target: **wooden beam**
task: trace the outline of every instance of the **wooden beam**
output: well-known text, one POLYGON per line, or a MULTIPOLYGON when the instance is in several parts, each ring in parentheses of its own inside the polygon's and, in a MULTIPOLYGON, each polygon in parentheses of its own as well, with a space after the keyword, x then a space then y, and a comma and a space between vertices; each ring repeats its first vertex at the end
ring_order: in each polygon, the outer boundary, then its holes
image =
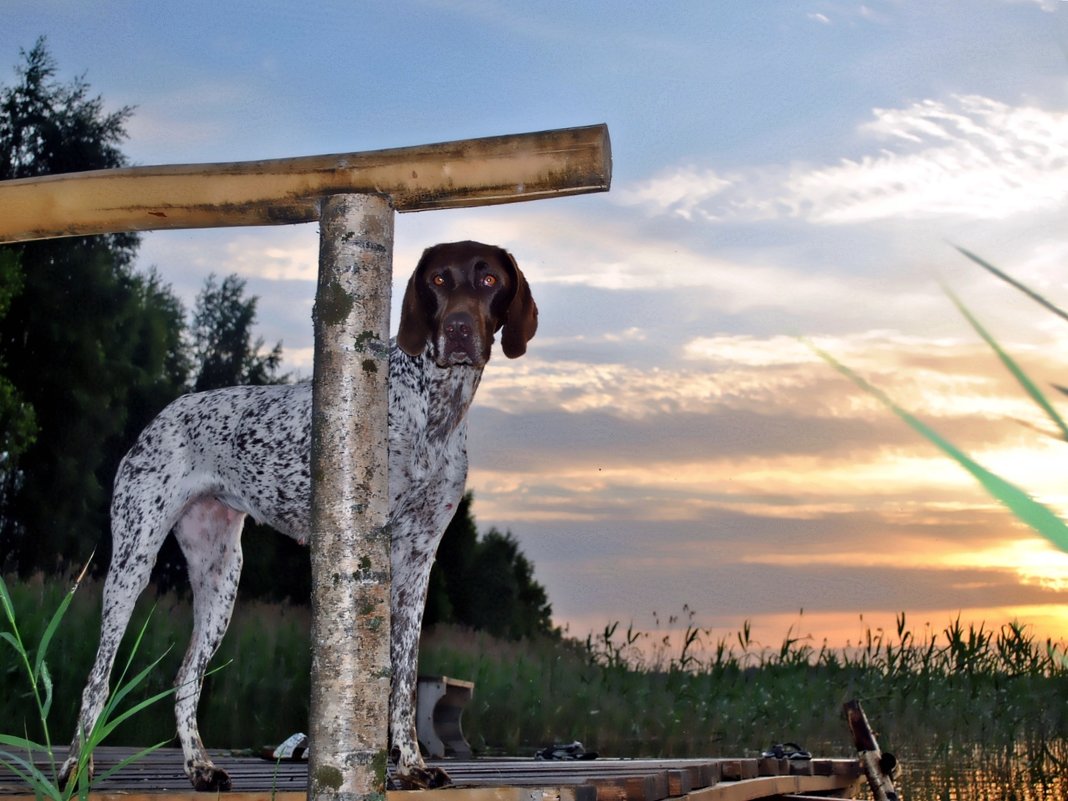
POLYGON ((397 211, 417 211, 504 203, 608 190, 611 180, 611 151, 606 125, 582 127, 355 153, 245 162, 137 167, 83 172, 0 182, 0 243, 56 237, 147 230, 286 224, 318 221, 321 198, 332 194, 371 193, 389 196, 397 211))
POLYGON ((894 784, 893 778, 897 763, 892 755, 882 752, 861 705, 857 699, 845 703, 843 707, 861 766, 868 780, 869 787, 875 801, 898 801, 899 796, 894 784))

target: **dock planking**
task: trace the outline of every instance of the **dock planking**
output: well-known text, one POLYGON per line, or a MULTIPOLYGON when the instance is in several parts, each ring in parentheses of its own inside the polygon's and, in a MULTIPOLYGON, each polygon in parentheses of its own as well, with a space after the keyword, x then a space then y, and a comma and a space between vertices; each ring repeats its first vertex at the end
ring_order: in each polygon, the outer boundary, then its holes
MULTIPOLYGON (((445 760, 436 763, 446 768, 455 783, 451 788, 427 791, 388 791, 388 801, 409 801, 415 792, 422 801, 663 801, 670 798, 686 801, 748 801, 792 795, 833 793, 835 797, 854 795, 861 775, 858 761, 850 759, 781 760, 777 759, 608 759, 565 761, 539 761, 516 758, 482 758, 473 760, 445 760)), ((100 782, 91 795, 92 801, 204 801, 205 795, 192 791, 183 771, 179 749, 161 749, 100 782)), ((212 760, 230 773, 236 791, 226 794, 227 801, 305 801, 307 784, 307 762, 275 762, 222 750, 211 751, 212 760)), ((32 791, 5 769, 0 767, 0 801, 33 801, 32 791)), ((95 752, 98 776, 134 752, 130 748, 104 747, 95 752)), ((47 761, 38 755, 34 763, 47 771, 47 761)))

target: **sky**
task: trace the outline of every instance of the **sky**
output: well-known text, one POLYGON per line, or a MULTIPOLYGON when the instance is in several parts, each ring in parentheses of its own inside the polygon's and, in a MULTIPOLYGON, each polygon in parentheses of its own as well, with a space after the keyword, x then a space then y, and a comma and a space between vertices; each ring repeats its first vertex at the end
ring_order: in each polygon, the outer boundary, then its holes
MULTIPOLYGON (((53 0, 2 0, 0 83, 13 83, 20 52, 44 34, 64 80, 82 74, 109 109, 135 105, 124 150, 133 164, 219 162, 336 153, 607 123, 614 153, 610 193, 489 207, 396 216, 393 330, 404 283, 424 246, 470 238, 507 247, 528 278, 540 309, 540 330, 522 359, 492 358, 471 414, 469 485, 479 526, 512 531, 547 589, 557 624, 579 638, 615 622, 658 633, 692 621, 711 643, 750 624, 757 642, 776 647, 787 633, 837 645, 858 641, 866 626, 892 628, 901 611, 914 633, 938 633, 954 618, 996 629, 1016 617, 1040 637, 1068 638, 1068 557, 1019 524, 961 470, 812 353, 801 338, 817 343, 991 468, 1066 515, 1068 445, 1037 430, 1043 421, 946 295, 948 286, 1036 379, 1063 382, 1068 326, 980 270, 954 250, 965 246, 1060 304, 1068 305, 1068 3, 1063 0, 729 0, 693 2, 494 2, 490 0, 284 3, 277 0, 172 3, 53 0)), ((259 332, 269 344, 282 340, 287 370, 310 376, 317 227, 305 226, 146 233, 137 263, 157 268, 189 308, 207 275, 238 273, 259 298, 259 332)))

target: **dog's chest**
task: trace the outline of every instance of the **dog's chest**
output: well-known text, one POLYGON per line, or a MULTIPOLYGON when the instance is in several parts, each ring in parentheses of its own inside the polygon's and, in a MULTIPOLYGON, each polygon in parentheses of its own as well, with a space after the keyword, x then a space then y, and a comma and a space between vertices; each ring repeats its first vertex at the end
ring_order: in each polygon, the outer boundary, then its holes
POLYGON ((428 483, 440 482, 458 469, 464 470, 466 466, 466 416, 481 375, 481 370, 464 367, 441 368, 425 357, 411 357, 394 348, 390 358, 389 446, 390 494, 395 499, 403 493, 418 489, 428 483))

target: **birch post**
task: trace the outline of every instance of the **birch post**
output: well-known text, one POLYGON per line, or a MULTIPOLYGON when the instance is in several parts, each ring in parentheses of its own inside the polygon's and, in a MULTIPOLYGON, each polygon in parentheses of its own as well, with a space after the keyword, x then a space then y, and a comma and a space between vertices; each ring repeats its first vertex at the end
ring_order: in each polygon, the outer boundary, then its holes
POLYGON ((390 690, 390 534, 388 528, 388 359, 394 211, 388 197, 374 195, 334 195, 322 201, 319 276, 313 317, 315 337, 312 427, 312 652, 308 799, 338 801, 385 798, 388 706, 390 690))

